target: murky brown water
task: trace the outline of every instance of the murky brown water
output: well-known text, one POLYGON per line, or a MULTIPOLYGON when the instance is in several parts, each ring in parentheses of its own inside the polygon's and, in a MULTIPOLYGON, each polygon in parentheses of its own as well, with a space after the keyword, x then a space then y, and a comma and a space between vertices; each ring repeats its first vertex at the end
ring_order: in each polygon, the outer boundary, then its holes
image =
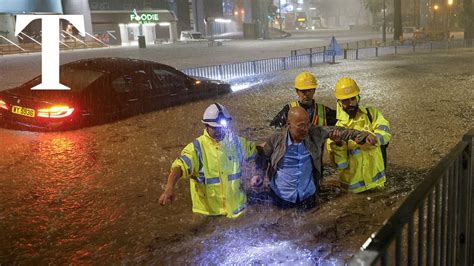
MULTIPOLYGON (((202 132, 200 118, 203 111, 213 100, 203 101, 148 114, 111 124, 60 133, 36 133, 0 129, 0 264, 22 263, 38 264, 170 263, 276 263, 280 262, 310 264, 323 261, 340 264, 360 246, 371 232, 375 231, 423 176, 428 169, 454 146, 468 129, 474 126, 474 98, 471 84, 474 79, 473 52, 458 54, 389 57, 382 60, 348 61, 339 64, 319 66, 312 69, 317 75, 321 85, 317 95, 324 104, 334 106, 331 88, 340 75, 352 75, 362 88, 363 102, 379 107, 391 123, 394 137, 389 150, 389 180, 386 190, 358 195, 346 195, 338 191, 336 178, 332 175, 323 184, 331 191, 321 196, 320 206, 306 213, 276 210, 263 200, 251 205, 245 216, 236 220, 192 215, 187 181, 178 182, 176 203, 162 208, 158 203, 171 162, 185 145, 202 132)), ((294 98, 291 81, 298 70, 264 76, 270 81, 257 83, 253 89, 217 99, 229 108, 238 131, 249 138, 261 140, 272 131, 267 126, 268 121, 285 103, 294 98)))

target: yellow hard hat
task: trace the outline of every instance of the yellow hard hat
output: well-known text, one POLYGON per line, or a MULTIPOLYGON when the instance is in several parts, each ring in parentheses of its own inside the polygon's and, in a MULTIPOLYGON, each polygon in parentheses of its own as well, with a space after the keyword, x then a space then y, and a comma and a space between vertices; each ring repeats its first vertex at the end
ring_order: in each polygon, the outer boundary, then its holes
POLYGON ((316 78, 312 73, 308 72, 304 71, 306 72, 302 72, 296 76, 295 81, 295 88, 299 90, 305 90, 316 89, 318 85, 316 79, 316 78))
POLYGON ((360 90, 357 84, 353 79, 346 77, 341 77, 337 82, 335 86, 335 97, 340 100, 348 99, 359 95, 360 91, 360 90))

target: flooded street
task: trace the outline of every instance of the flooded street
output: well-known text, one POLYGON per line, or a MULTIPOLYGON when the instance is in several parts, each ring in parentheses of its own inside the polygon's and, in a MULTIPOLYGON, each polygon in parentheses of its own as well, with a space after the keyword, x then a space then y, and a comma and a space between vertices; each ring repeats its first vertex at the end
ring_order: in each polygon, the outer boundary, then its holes
MULTIPOLYGON (((0 264, 136 264, 177 264, 204 263, 243 264, 258 263, 343 264, 385 220, 424 176, 428 170, 446 154, 474 124, 474 51, 461 49, 437 54, 403 55, 356 61, 345 61, 335 64, 268 74, 244 79, 253 87, 223 97, 183 105, 109 124, 65 132, 41 133, 0 129, 0 264), (334 108, 336 103, 332 89, 337 79, 343 76, 353 77, 361 87, 362 105, 376 106, 391 123, 393 138, 388 150, 389 164, 385 190, 354 195, 341 192, 334 172, 329 168, 323 183, 326 192, 320 195, 318 207, 303 213, 292 210, 276 210, 261 192, 249 190, 251 202, 246 214, 236 220, 192 214, 188 181, 181 179, 176 188, 176 201, 165 207, 159 206, 158 199, 163 190, 171 163, 184 146, 202 133, 201 115, 209 104, 218 101, 227 107, 233 117, 234 128, 243 136, 260 142, 273 131, 268 125, 273 116, 289 101, 297 98, 292 85, 295 74, 306 69, 316 74, 320 85, 315 94, 316 100, 334 108)), ((244 176, 252 175, 251 164, 244 176)))

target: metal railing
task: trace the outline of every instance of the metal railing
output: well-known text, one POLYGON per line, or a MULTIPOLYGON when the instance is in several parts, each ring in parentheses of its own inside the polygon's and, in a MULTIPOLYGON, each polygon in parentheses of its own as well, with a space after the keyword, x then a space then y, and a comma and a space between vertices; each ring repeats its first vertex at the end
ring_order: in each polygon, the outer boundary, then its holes
POLYGON ((474 265, 474 216, 472 212, 474 207, 474 128, 465 134, 461 142, 456 145, 446 157, 442 159, 428 175, 426 179, 408 196, 402 204, 377 232, 371 236, 350 261, 348 265, 474 265))
POLYGON ((180 70, 190 76, 197 76, 215 79, 220 79, 225 80, 242 77, 272 72, 304 67, 311 67, 316 64, 326 62, 334 62, 338 59, 342 58, 341 56, 337 56, 332 52, 316 52, 316 53, 285 57, 272 58, 249 61, 228 64, 216 65, 184 69, 180 70))
POLYGON ((16 48, 22 51, 27 51, 21 47, 5 37, 4 37, 0 35, 0 39, 2 39, 6 41, 16 48))
POLYGON ((445 49, 466 47, 467 40, 455 40, 450 42, 446 41, 440 42, 416 42, 400 44, 396 44, 389 46, 370 46, 374 41, 356 42, 347 46, 353 45, 360 48, 352 49, 343 49, 341 55, 336 55, 334 51, 328 50, 324 47, 303 49, 297 51, 304 51, 308 53, 300 53, 292 51, 290 56, 286 57, 271 58, 227 64, 215 65, 182 69, 181 71, 192 76, 199 76, 214 79, 219 79, 226 80, 260 74, 297 68, 312 67, 316 64, 326 63, 324 62, 333 63, 342 59, 356 60, 364 58, 370 58, 390 54, 423 53, 432 52, 437 49, 445 49))
MULTIPOLYGON (((0 44, 0 55, 9 54, 24 53, 37 52, 41 51, 42 43, 30 36, 22 32, 20 32, 18 36, 19 39, 24 40, 26 39, 30 42, 17 44, 10 40, 0 35, 0 41, 3 40, 9 44, 0 44)), ((59 42, 61 49, 75 49, 92 48, 96 48, 109 47, 109 45, 101 41, 94 36, 86 32, 87 38, 90 40, 82 40, 71 34, 63 30, 62 29, 61 34, 64 40, 59 40, 59 42)))

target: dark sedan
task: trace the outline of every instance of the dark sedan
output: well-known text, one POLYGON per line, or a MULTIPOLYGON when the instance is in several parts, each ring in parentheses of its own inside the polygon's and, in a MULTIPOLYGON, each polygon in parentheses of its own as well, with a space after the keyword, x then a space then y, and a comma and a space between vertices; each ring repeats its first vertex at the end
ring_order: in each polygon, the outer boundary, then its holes
POLYGON ((60 67, 60 82, 72 90, 30 90, 41 82, 41 75, 17 87, 0 92, 0 120, 3 124, 22 128, 50 130, 64 130, 103 123, 195 100, 214 97, 231 92, 231 88, 229 84, 219 81, 189 76, 169 66, 150 61, 121 58, 91 58, 65 64, 60 67))

